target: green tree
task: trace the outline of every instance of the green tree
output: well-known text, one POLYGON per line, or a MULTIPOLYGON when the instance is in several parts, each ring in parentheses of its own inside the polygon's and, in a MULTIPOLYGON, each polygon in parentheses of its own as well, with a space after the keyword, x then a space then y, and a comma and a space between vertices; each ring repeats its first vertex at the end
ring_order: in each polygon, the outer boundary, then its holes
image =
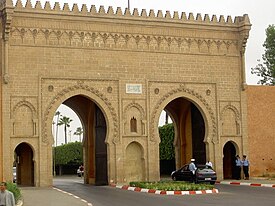
POLYGON ((74 133, 74 135, 78 135, 79 137, 79 142, 81 142, 81 135, 83 134, 83 130, 82 127, 78 127, 74 133))
POLYGON ((258 83, 264 85, 271 85, 275 86, 275 26, 270 24, 266 30, 266 39, 263 45, 265 49, 265 53, 262 55, 263 63, 258 63, 258 64, 255 68, 251 68, 251 73, 256 75, 262 78, 263 79, 260 79, 258 83))
POLYGON ((64 116, 62 116, 59 120, 58 124, 57 125, 59 126, 64 125, 65 140, 65 144, 67 144, 67 128, 70 127, 70 124, 73 120, 68 117, 64 116))
POLYGON ((81 143, 79 142, 74 142, 70 143, 58 146, 54 148, 54 152, 56 153, 56 165, 60 166, 59 167, 59 174, 62 174, 62 166, 67 165, 79 165, 83 163, 83 147, 81 143))

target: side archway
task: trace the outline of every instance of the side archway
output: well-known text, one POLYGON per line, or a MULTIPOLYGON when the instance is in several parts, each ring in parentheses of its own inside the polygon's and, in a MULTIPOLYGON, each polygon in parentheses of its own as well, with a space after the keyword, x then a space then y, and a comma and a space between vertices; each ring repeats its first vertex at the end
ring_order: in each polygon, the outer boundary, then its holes
POLYGON ((152 111, 151 118, 152 126, 150 131, 151 135, 151 139, 149 140, 158 142, 160 141, 158 135, 157 137, 158 131, 157 132, 158 124, 158 119, 161 113, 168 104, 175 99, 180 98, 184 98, 190 101, 198 108, 201 113, 205 123, 205 136, 204 141, 212 142, 217 143, 215 142, 219 142, 219 140, 217 136, 217 121, 215 117, 215 114, 210 105, 205 99, 202 95, 191 89, 183 87, 179 87, 179 88, 172 90, 166 94, 161 97, 152 111))
POLYGON ((235 159, 237 152, 237 146, 234 142, 230 141, 229 141, 224 145, 223 150, 223 175, 224 179, 233 179, 236 177, 235 172, 235 159))
POLYGON ((152 117, 152 121, 155 126, 151 128, 152 137, 151 141, 159 142, 160 140, 158 137, 158 132, 154 129, 159 127, 157 127, 155 119, 160 116, 162 110, 168 111, 173 120, 175 131, 175 142, 174 140, 176 165, 177 168, 189 162, 191 158, 196 158, 197 163, 204 164, 207 158, 215 163, 215 158, 213 149, 213 145, 218 141, 216 133, 216 119, 212 109, 203 96, 193 90, 184 87, 180 87, 169 92, 159 100, 153 111, 152 117))
POLYGON ((28 144, 24 142, 22 143, 20 143, 15 149, 15 157, 14 166, 16 167, 17 185, 24 186, 34 186, 34 155, 32 147, 28 144))

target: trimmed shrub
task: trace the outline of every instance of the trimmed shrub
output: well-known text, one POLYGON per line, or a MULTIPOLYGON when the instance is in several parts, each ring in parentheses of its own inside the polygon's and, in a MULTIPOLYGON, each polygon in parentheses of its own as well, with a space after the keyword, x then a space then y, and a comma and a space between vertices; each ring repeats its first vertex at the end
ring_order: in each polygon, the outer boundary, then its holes
POLYGON ((150 189, 160 190, 169 191, 186 191, 205 190, 210 190, 214 188, 214 186, 209 184, 198 184, 190 183, 182 181, 162 181, 158 182, 130 182, 130 186, 135 187, 150 189))

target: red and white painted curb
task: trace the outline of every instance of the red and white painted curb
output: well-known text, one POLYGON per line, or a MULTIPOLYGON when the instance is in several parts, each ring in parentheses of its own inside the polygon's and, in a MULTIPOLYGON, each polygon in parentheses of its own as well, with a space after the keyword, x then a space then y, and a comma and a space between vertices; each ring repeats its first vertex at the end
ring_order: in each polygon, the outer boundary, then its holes
POLYGON ((165 191, 163 190, 147 189, 137 187, 133 187, 125 185, 118 185, 112 184, 110 186, 125 190, 133 191, 137 192, 141 192, 153 194, 168 195, 187 195, 204 194, 208 194, 219 193, 218 189, 207 190, 193 191, 165 191))
POLYGON ((87 202, 86 200, 82 199, 79 197, 73 194, 62 190, 57 188, 53 187, 53 189, 68 195, 80 200, 81 201, 87 204, 87 206, 93 206, 92 203, 87 202))
POLYGON ((231 181, 233 182, 227 181, 216 181, 217 184, 233 185, 249 186, 260 187, 270 187, 275 188, 275 184, 270 184, 254 183, 243 182, 239 182, 231 181))

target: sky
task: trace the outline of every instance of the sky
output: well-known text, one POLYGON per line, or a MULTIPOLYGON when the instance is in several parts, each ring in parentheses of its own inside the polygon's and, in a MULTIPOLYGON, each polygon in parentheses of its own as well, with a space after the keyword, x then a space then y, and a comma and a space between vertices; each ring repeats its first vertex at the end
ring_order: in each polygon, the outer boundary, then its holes
MULTIPOLYGON (((244 14, 248 14, 252 25, 249 38, 247 42, 246 51, 246 59, 245 63, 246 67, 246 80, 248 85, 256 85, 259 79, 256 75, 251 75, 251 68, 257 66, 257 59, 262 59, 262 55, 264 52, 263 44, 266 38, 265 29, 271 24, 275 24, 275 0, 261 0, 263 1, 255 0, 130 0, 130 11, 137 7, 140 13, 142 9, 146 9, 148 14, 150 9, 154 9, 156 14, 158 10, 166 11, 169 10, 172 15, 174 11, 183 12, 187 13, 185 14, 193 13, 195 17, 198 12, 203 16, 208 13, 210 17, 215 14, 219 18, 220 15, 224 15, 225 20, 229 14, 233 20, 237 16, 243 16, 244 14)), ((74 3, 77 3, 81 9, 82 4, 86 4, 89 8, 93 5, 95 5, 98 11, 100 5, 104 5, 106 11, 109 6, 113 6, 115 12, 117 7, 121 7, 123 11, 128 7, 128 0, 54 0, 49 0, 49 1, 53 7, 54 2, 58 1, 62 8, 64 3, 69 3, 71 9, 74 3)), ((64 116, 70 116, 73 120, 70 109, 63 107, 59 109, 64 116), (68 115, 65 114, 69 111, 68 115)), ((80 124, 75 120, 71 123, 77 125, 71 128, 72 134, 80 124)), ((42 5, 45 5, 45 0, 41 0, 42 5)), ((35 5, 36 0, 32 0, 32 4, 35 5)), ((26 0, 22 0, 23 4, 25 4, 26 0)), ((13 0, 14 4, 17 1, 13 0)), ((71 137, 74 137, 73 133, 71 137)))

